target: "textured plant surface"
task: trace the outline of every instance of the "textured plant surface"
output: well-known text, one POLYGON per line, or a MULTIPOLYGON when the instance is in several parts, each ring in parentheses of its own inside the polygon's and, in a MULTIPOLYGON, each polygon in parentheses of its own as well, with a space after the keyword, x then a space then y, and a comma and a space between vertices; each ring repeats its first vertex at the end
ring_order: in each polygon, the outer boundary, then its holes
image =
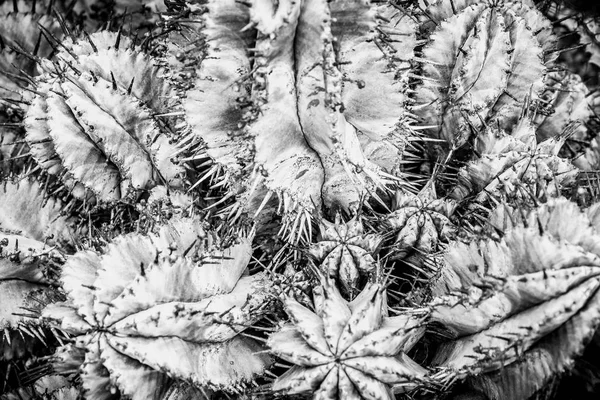
POLYGON ((0 399, 91 400, 164 400, 305 398, 326 399, 513 400, 595 399, 600 391, 600 155, 598 11, 575 0, 150 0, 0 1, 0 399))

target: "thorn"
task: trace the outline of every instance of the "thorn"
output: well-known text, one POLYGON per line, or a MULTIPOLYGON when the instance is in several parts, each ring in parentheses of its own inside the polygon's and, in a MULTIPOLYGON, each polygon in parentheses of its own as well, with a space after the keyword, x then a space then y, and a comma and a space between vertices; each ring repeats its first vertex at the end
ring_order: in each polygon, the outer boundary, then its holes
POLYGON ((115 47, 115 50, 118 50, 120 45, 121 38, 122 32, 122 27, 120 27, 118 31, 118 32, 114 47, 115 47))
POLYGON ((118 87, 116 81, 112 72, 111 70, 110 73, 112 83, 112 87, 113 91, 117 91, 118 87))
POLYGON ((83 30, 85 31, 83 31, 86 38, 90 44, 92 48, 95 53, 98 53, 98 50, 87 31, 83 30))
POLYGON ((132 90, 134 82, 135 77, 133 77, 131 81, 127 90, 127 94, 130 95, 131 95, 132 90))

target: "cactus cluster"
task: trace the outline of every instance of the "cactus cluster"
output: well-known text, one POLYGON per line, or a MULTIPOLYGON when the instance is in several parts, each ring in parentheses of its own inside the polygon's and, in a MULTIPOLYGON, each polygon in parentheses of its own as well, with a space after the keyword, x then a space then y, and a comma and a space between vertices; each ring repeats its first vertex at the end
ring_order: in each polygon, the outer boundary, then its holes
POLYGON ((156 0, 0 1, 0 399, 97 400, 143 400, 311 398, 320 399, 554 399, 574 382, 584 398, 594 392, 600 364, 588 353, 598 343, 600 319, 600 121, 597 108, 600 78, 589 78, 598 68, 597 20, 554 1, 510 0, 156 0), (587 37, 589 54, 578 65, 572 52, 583 51, 587 37))

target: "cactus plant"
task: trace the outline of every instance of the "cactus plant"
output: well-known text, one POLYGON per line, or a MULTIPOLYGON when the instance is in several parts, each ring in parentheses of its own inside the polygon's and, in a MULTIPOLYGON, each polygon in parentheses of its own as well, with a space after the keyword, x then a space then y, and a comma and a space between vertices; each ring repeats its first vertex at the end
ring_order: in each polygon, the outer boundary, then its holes
POLYGON ((405 116, 407 76, 405 70, 412 53, 414 38, 411 21, 388 6, 375 7, 363 1, 328 2, 322 1, 285 1, 275 4, 263 0, 250 2, 250 7, 231 1, 210 1, 200 19, 205 27, 207 54, 200 63, 194 88, 188 92, 185 108, 192 135, 206 143, 197 157, 206 154, 225 170, 234 192, 245 196, 251 210, 258 211, 267 204, 271 193, 277 195, 285 213, 320 211, 322 205, 328 208, 357 209, 361 196, 383 184, 397 168, 406 134, 396 126, 405 116), (198 109, 206 109, 206 113, 197 113, 198 109))
POLYGON ((405 355, 423 333, 422 320, 418 315, 411 316, 403 315, 388 317, 382 285, 370 284, 350 303, 343 299, 335 287, 326 280, 315 290, 314 306, 316 313, 306 308, 290 298, 285 299, 285 309, 292 321, 270 336, 268 344, 273 354, 295 365, 273 383, 273 390, 290 394, 314 392, 315 398, 331 399, 342 398, 371 398, 392 399, 393 392, 403 392, 420 383, 424 379, 425 370, 405 355))
MULTIPOLYGON (((128 235, 116 239, 102 255, 91 251, 79 252, 69 258, 63 269, 61 279, 69 297, 66 302, 49 305, 44 312, 45 317, 58 323, 62 329, 75 337, 75 349, 86 351, 81 368, 84 389, 90 399, 114 395, 118 391, 135 399, 150 398, 161 399, 175 380, 187 381, 203 387, 237 391, 250 382, 269 365, 269 356, 255 353, 261 349, 257 343, 238 334, 258 319, 268 303, 270 295, 263 274, 243 276, 250 256, 249 238, 240 238, 239 242, 222 251, 203 248, 208 236, 196 221, 174 221, 152 236, 128 235)), ((61 364, 72 362, 68 359, 61 364)))
POLYGON ((563 371, 581 351, 593 333, 600 319, 598 304, 600 300, 598 275, 600 265, 597 222, 592 220, 574 204, 559 198, 524 216, 514 215, 511 227, 500 242, 489 241, 467 244, 458 243, 451 247, 446 258, 448 268, 444 270, 434 289, 438 296, 433 302, 431 320, 442 324, 451 338, 437 354, 434 363, 440 366, 437 378, 451 380, 470 376, 470 384, 491 398, 514 399, 528 398, 545 385, 552 376, 563 371), (563 224, 566 219, 570 221, 568 227, 563 224))
POLYGON ((422 29, 432 32, 428 43, 422 51, 423 73, 423 82, 417 92, 418 113, 430 136, 442 139, 448 143, 449 150, 463 146, 476 131, 487 125, 496 125, 509 130, 515 124, 528 95, 540 91, 547 63, 551 60, 553 42, 550 37, 552 33, 550 24, 530 2, 487 1, 483 2, 440 0, 427 9, 426 15, 428 19, 422 29))
POLYGON ((171 158, 176 151, 165 132, 160 128, 155 116, 168 110, 170 89, 159 67, 130 40, 122 37, 120 33, 101 32, 87 37, 86 41, 62 43, 63 50, 57 56, 58 62, 45 64, 46 73, 36 79, 37 93, 24 121, 27 131, 26 139, 31 149, 32 156, 47 173, 58 176, 75 197, 86 198, 91 194, 99 202, 115 202, 141 190, 149 190, 159 185, 176 188, 181 184, 182 168, 174 164, 171 158))
POLYGON ((368 272, 372 272, 377 265, 373 255, 382 239, 374 234, 364 234, 364 229, 360 220, 356 218, 346 223, 342 223, 339 215, 334 224, 323 219, 320 224, 320 240, 309 248, 310 253, 316 260, 327 276, 338 281, 339 285, 343 292, 353 297, 360 287, 359 282, 361 275, 365 276, 368 272))
POLYGON ((56 289, 59 270, 64 260, 64 252, 73 244, 77 237, 74 220, 61 215, 62 205, 57 199, 45 199, 43 189, 36 180, 23 179, 19 181, 4 181, 0 190, 0 202, 2 209, 0 216, 0 284, 1 292, 0 326, 3 330, 0 355, 2 360, 22 357, 30 351, 36 343, 50 341, 46 336, 46 325, 40 321, 39 315, 44 305, 58 298, 56 289))
POLYGON ((551 400, 551 388, 587 378, 581 388, 592 387, 593 345, 584 350, 598 323, 599 225, 597 79, 589 79, 594 62, 571 60, 560 30, 593 27, 587 15, 563 15, 553 0, 438 0, 434 1, 366 0, 170 0, 166 1, 100 0, 48 4, 26 0, 0 2, 0 74, 0 321, 0 390, 2 398, 187 400, 194 399, 298 397, 411 399, 464 398, 551 400))

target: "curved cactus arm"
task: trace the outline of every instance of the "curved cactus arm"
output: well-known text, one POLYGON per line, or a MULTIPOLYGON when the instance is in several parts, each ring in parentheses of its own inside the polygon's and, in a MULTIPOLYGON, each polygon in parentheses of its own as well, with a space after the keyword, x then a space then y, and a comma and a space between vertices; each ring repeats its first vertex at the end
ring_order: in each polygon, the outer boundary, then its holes
POLYGON ((301 2, 281 2, 276 11, 276 15, 272 17, 272 12, 261 9, 268 5, 264 2, 258 1, 250 8, 251 20, 257 27, 258 35, 256 43, 255 61, 259 66, 253 74, 253 101, 260 115, 249 127, 249 133, 254 137, 256 153, 255 160, 259 167, 264 169, 266 187, 277 194, 286 207, 285 211, 320 209, 323 180, 323 169, 319 157, 306 141, 296 105, 298 93, 296 87, 294 43, 301 6, 301 2))
POLYGON ((119 389, 120 393, 129 397, 133 400, 141 400, 145 399, 154 400, 161 400, 173 382, 163 373, 147 366, 132 358, 125 356, 113 348, 105 338, 101 338, 99 342, 100 354, 103 364, 111 374, 111 380, 119 389))
POLYGON ((600 283, 597 279, 591 279, 567 293, 540 304, 494 325, 479 333, 456 340, 450 345, 448 350, 444 349, 436 356, 440 365, 462 373, 471 373, 492 371, 514 362, 519 356, 527 351, 540 339, 558 329, 585 308, 587 302, 597 294, 600 283))
MULTIPOLYGON (((485 6, 476 4, 467 8, 462 12, 441 22, 436 30, 431 36, 430 43, 423 49, 422 58, 426 61, 423 66, 423 74, 426 78, 423 82, 416 96, 416 101, 419 115, 425 124, 433 126, 429 131, 433 137, 439 137, 442 131, 443 115, 449 95, 448 91, 452 78, 452 74, 457 62, 457 57, 480 13, 484 10, 485 6)), ((442 137, 451 143, 453 137, 442 137)))
POLYGON ((560 73, 550 73, 546 78, 547 86, 545 91, 541 95, 542 99, 550 104, 553 112, 549 115, 539 113, 534 121, 538 124, 537 135, 539 141, 549 138, 557 138, 566 133, 568 128, 570 134, 569 138, 580 139, 586 134, 585 124, 593 115, 592 103, 588 99, 589 91, 581 80, 578 75, 566 72, 560 73))
POLYGON ((171 89, 162 69, 153 65, 153 59, 136 47, 121 50, 118 45, 132 42, 121 38, 119 34, 98 33, 89 36, 85 44, 68 40, 60 46, 63 50, 57 56, 58 61, 41 63, 41 68, 47 72, 36 78, 36 95, 24 121, 27 129, 26 140, 32 147, 31 154, 44 170, 62 180, 77 198, 90 198, 90 202, 115 202, 132 195, 135 191, 149 190, 157 186, 172 188, 180 187, 184 170, 171 159, 179 149, 170 143, 168 135, 160 129, 158 118, 174 104, 170 96, 171 89), (73 151, 74 146, 84 151, 73 151))
POLYGON ((361 196, 376 185, 382 185, 378 169, 375 164, 366 159, 360 145, 355 127, 350 124, 343 115, 342 90, 342 73, 338 66, 333 46, 334 38, 332 34, 331 13, 327 3, 321 0, 310 0, 303 3, 298 23, 295 52, 298 95, 297 107, 301 125, 307 142, 318 154, 324 167, 325 177, 323 188, 323 199, 325 207, 332 208, 354 209, 358 206, 361 196))
POLYGON ((61 51, 58 58, 64 62, 69 62, 79 66, 83 70, 108 82, 114 81, 118 87, 126 89, 130 94, 155 113, 164 113, 172 111, 174 93, 166 78, 167 72, 159 66, 157 61, 139 49, 131 39, 117 32, 102 31, 90 34, 88 39, 78 41, 66 40, 62 45, 66 51, 61 51))
POLYGON ((189 91, 184 105, 188 122, 194 133, 201 136, 205 144, 208 155, 226 168, 230 174, 241 174, 243 166, 252 162, 252 153, 250 139, 243 136, 239 125, 244 123, 244 112, 239 106, 238 100, 247 97, 247 89, 242 81, 250 72, 250 62, 246 49, 245 33, 240 31, 249 23, 249 15, 246 7, 232 0, 214 0, 207 4, 207 12, 204 17, 207 52, 207 57, 201 62, 194 90, 189 91))
POLYGON ((571 367, 573 358, 583 353, 586 344, 595 333, 597 325, 597 321, 600 317, 600 293, 596 292, 581 311, 553 333, 537 342, 524 356, 513 364, 505 367, 475 385, 484 393, 489 394, 493 393, 501 398, 509 400, 516 400, 525 398, 545 387, 550 379, 571 367))
MULTIPOLYGON (((85 182, 85 186, 103 201, 112 201, 120 199, 122 194, 119 177, 119 169, 87 135, 83 126, 77 122, 74 113, 82 112, 78 110, 71 110, 64 98, 50 91, 46 99, 47 111, 47 121, 48 133, 52 141, 52 146, 61 165, 74 179, 80 182, 85 182)), ((32 140, 31 134, 28 140, 32 140)))
MULTIPOLYGON (((485 393, 504 394, 512 399, 529 397, 555 375, 562 373, 583 350, 586 340, 592 335, 598 324, 600 290, 600 249, 597 244, 599 236, 587 214, 563 199, 552 200, 524 215, 517 210, 512 218, 512 225, 499 243, 488 240, 479 243, 461 244, 452 247, 447 257, 447 267, 433 289, 436 299, 432 304, 431 320, 442 324, 453 338, 442 346, 434 361, 442 369, 432 378, 447 382, 468 377, 468 384, 485 393), (578 226, 561 229, 566 219, 578 226)), ((505 208, 504 213, 511 213, 510 209, 505 208)))
POLYGON ((120 352, 141 362, 174 378, 186 380, 198 385, 211 387, 217 389, 232 388, 234 382, 248 381, 258 374, 262 374, 269 362, 269 356, 259 352, 262 348, 250 340, 237 337, 222 343, 197 344, 174 337, 153 338, 135 337, 122 338, 117 336, 112 336, 107 339, 109 344, 120 352))
POLYGON ((426 33, 436 27, 422 53, 423 72, 422 81, 416 97, 418 104, 416 110, 427 133, 446 142, 444 152, 463 146, 473 134, 484 127, 492 126, 510 130, 514 127, 528 98, 536 97, 543 86, 543 77, 551 58, 553 41, 550 22, 536 10, 531 2, 525 3, 502 2, 494 3, 469 2, 449 0, 438 2, 429 7, 426 13, 432 20, 423 24, 423 29, 426 33))
POLYGON ((260 314, 259 310, 269 302, 269 292, 263 289, 267 283, 263 275, 254 275, 250 277, 243 277, 230 293, 212 296, 206 299, 191 303, 187 301, 171 301, 163 303, 158 302, 151 307, 128 315, 119 319, 111 318, 105 322, 122 334, 134 336, 176 336, 184 340, 199 342, 222 342, 231 338, 255 322, 260 314))
POLYGON ((40 241, 44 241, 50 245, 58 245, 73 244, 78 235, 74 226, 75 220, 62 214, 64 206, 60 200, 47 196, 40 182, 25 178, 15 181, 5 181, 0 188, 0 206, 5 211, 0 214, 0 231, 17 233, 26 237, 40 241))
POLYGON ((508 277, 490 297, 472 299, 468 302, 473 304, 464 304, 459 297, 448 296, 437 299, 440 305, 435 305, 431 316, 432 320, 442 323, 456 333, 465 334, 474 334, 484 329, 491 324, 498 322, 513 314, 532 306, 566 293, 587 280, 600 275, 600 269, 596 267, 581 266, 577 267, 526 274, 508 277))
MULTIPOLYGON (((162 263, 145 266, 144 274, 129 282, 123 287, 122 292, 111 301, 111 313, 105 322, 117 321, 138 311, 147 309, 154 305, 177 301, 194 302, 209 298, 217 295, 230 293, 234 289, 245 270, 250 258, 250 241, 244 240, 239 244, 231 247, 221 252, 213 252, 206 265, 197 266, 182 258, 174 263, 162 263)), ((137 269, 136 274, 141 271, 137 269)))
POLYGON ((367 159, 389 172, 394 171, 402 158, 400 149, 404 148, 403 138, 398 137, 397 126, 402 123, 404 106, 407 100, 408 70, 414 54, 413 50, 416 44, 414 23, 408 17, 389 6, 375 7, 361 0, 347 2, 338 1, 330 3, 332 22, 331 31, 336 40, 334 45, 339 67, 343 75, 342 95, 343 113, 347 121, 356 128, 359 141, 367 159))
POLYGON ((512 27, 509 31, 512 48, 512 55, 506 86, 493 105, 491 125, 497 126, 509 130, 516 123, 527 98, 539 92, 542 88, 545 69, 543 62, 544 58, 544 47, 545 43, 535 36, 535 31, 528 26, 529 21, 518 12, 512 12, 510 8, 507 13, 506 23, 512 27))

